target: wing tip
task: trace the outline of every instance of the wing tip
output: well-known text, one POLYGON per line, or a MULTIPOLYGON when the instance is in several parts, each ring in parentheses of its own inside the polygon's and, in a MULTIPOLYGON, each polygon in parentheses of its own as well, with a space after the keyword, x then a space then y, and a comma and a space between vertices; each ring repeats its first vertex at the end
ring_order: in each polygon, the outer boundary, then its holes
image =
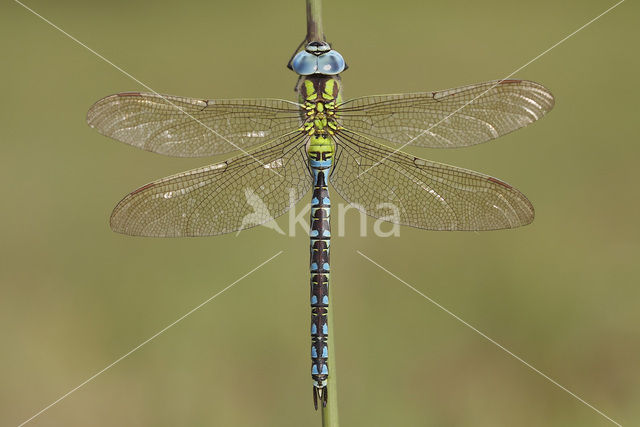
POLYGON ((506 79, 498 81, 499 85, 517 84, 525 86, 529 86, 534 88, 545 95, 546 99, 545 100, 547 105, 542 110, 543 115, 547 113, 552 110, 555 105, 555 97, 551 91, 545 86, 537 82, 529 80, 515 79, 506 79))
POLYGON ((152 94, 146 94, 142 92, 136 91, 130 91, 128 92, 121 92, 105 96, 94 102, 88 110, 86 119, 89 125, 93 128, 96 127, 91 123, 93 122, 92 118, 97 117, 98 115, 96 110, 105 104, 115 99, 127 97, 140 97, 152 94))
POLYGON ((502 229, 512 229, 531 224, 535 218, 535 208, 529 199, 519 190, 507 183, 491 176, 487 176, 487 181, 506 188, 515 197, 515 201, 519 202, 517 208, 511 208, 517 219, 516 221, 509 220, 508 223, 503 226, 495 228, 495 230, 502 229))

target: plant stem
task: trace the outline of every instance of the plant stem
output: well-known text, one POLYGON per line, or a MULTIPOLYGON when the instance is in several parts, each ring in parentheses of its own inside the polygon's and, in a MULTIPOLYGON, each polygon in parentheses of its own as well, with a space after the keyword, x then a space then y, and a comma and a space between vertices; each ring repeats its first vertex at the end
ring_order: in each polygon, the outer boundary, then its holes
POLYGON ((322 7, 321 0, 306 0, 307 20, 307 34, 306 41, 310 42, 314 41, 321 42, 325 40, 322 23, 321 11, 322 7))

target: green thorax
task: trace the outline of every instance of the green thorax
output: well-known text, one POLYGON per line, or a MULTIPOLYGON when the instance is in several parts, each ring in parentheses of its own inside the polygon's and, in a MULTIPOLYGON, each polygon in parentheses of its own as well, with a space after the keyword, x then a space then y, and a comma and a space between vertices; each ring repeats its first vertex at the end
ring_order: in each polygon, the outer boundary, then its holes
POLYGON ((329 168, 336 148, 332 137, 340 128, 337 121, 337 107, 341 102, 341 83, 339 77, 335 76, 313 75, 301 78, 297 89, 299 93, 302 106, 302 114, 303 124, 301 130, 311 136, 308 147, 308 154, 312 167, 329 168))

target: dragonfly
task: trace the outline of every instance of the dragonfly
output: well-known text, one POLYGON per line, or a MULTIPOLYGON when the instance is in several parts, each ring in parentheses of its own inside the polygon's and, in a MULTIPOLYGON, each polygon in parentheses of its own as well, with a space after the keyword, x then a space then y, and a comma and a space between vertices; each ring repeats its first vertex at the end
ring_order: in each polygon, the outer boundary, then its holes
POLYGON ((542 84, 523 80, 498 80, 439 91, 367 96, 343 101, 341 73, 348 67, 343 57, 326 42, 312 41, 294 55, 288 66, 298 75, 296 102, 279 99, 229 99, 211 100, 135 92, 120 93, 100 99, 88 110, 88 124, 104 135, 148 151, 177 157, 202 157, 241 151, 238 155, 227 160, 153 181, 131 192, 118 203, 109 218, 112 230, 128 235, 162 237, 208 236, 234 232, 271 221, 284 213, 311 191, 310 252, 311 364, 314 406, 327 403, 328 357, 328 324, 330 265, 330 185, 342 198, 372 217, 426 230, 492 230, 519 227, 533 222, 534 206, 521 192, 503 181, 480 173, 419 158, 401 151, 406 146, 437 148, 465 147, 488 141, 535 122, 553 108, 555 98, 542 84), (394 215, 380 206, 395 205, 394 215))

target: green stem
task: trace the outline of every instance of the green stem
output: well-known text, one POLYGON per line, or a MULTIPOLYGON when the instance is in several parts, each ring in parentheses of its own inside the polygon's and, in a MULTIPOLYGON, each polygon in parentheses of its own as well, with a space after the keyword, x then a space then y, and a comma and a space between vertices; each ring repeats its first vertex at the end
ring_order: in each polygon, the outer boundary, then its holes
POLYGON ((316 41, 321 42, 325 40, 324 35, 322 23, 321 11, 322 7, 321 0, 306 0, 307 20, 307 42, 311 42, 316 41))

